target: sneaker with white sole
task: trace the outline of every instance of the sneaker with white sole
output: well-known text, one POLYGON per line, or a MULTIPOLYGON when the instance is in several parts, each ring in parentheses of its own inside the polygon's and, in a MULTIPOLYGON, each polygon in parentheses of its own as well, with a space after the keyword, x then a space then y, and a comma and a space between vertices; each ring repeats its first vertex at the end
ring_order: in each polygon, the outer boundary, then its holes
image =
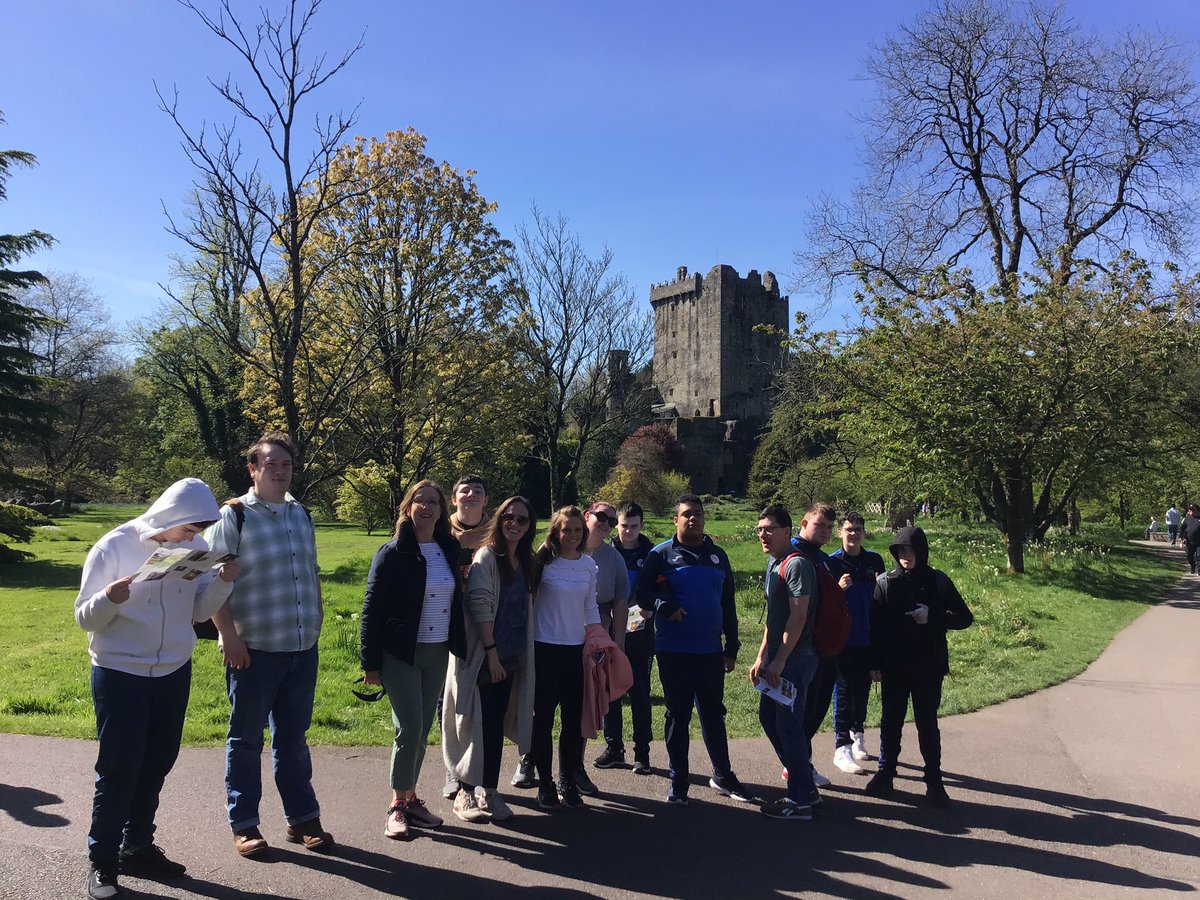
POLYGON ((812 778, 813 782, 816 787, 823 787, 831 785, 831 780, 820 773, 812 766, 812 778))
POLYGON ((486 789, 476 788, 476 804, 496 822, 508 821, 514 818, 514 813, 495 788, 486 789))
POLYGON ((445 799, 452 799, 456 797, 460 787, 458 779, 451 771, 447 770, 446 773, 442 794, 445 799))
POLYGON ((722 795, 743 803, 754 803, 758 802, 754 794, 740 782, 734 774, 730 774, 720 778, 713 776, 709 781, 709 786, 722 795))
POLYGON ((798 804, 789 798, 785 796, 762 807, 762 811, 766 816, 776 819, 802 821, 811 821, 813 816, 811 807, 798 804))
POLYGON ((858 761, 866 761, 872 758, 866 748, 865 741, 865 734, 862 732, 856 732, 852 731, 850 734, 852 741, 851 747, 853 758, 858 761))
POLYGON ((444 824, 443 818, 430 811, 424 802, 414 795, 406 803, 407 818, 411 826, 422 828, 437 828, 444 824))
POLYGON ((850 745, 844 745, 836 748, 833 759, 835 766, 844 773, 856 775, 861 775, 866 774, 866 770, 857 764, 854 759, 852 753, 852 749, 850 745))
POLYGON ((407 812, 405 804, 400 801, 395 801, 388 810, 384 833, 385 837, 395 840, 403 839, 409 837, 409 825, 407 819, 407 812))
POLYGON ((453 811, 461 820, 469 822, 478 822, 486 820, 488 816, 486 812, 479 807, 475 792, 461 788, 453 804, 453 811))
POLYGON ((528 754, 520 757, 517 768, 512 777, 511 782, 512 786, 521 789, 529 789, 538 786, 538 781, 535 772, 535 768, 532 755, 528 754))

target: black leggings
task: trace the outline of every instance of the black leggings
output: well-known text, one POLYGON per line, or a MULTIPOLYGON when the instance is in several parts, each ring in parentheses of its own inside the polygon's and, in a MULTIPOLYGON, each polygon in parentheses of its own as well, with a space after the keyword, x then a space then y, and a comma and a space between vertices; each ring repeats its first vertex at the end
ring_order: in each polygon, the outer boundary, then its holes
POLYGON ((582 751, 581 722, 584 683, 582 657, 583 644, 563 645, 535 642, 535 687, 532 750, 539 781, 543 785, 553 784, 551 765, 553 745, 553 729, 555 710, 560 709, 561 729, 559 741, 559 778, 565 778, 577 768, 582 751))

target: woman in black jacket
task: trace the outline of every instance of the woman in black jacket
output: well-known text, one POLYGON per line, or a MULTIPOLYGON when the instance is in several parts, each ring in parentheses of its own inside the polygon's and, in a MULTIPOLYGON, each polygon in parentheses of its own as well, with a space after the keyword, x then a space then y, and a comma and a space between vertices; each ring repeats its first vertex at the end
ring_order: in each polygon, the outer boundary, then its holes
POLYGON ((458 564, 460 548, 451 533, 447 500, 439 484, 424 479, 413 486, 402 500, 394 538, 375 553, 369 572, 361 622, 361 660, 365 683, 384 686, 390 703, 395 731, 391 759, 392 800, 385 827, 385 836, 396 839, 407 837, 410 826, 432 828, 443 823, 416 795, 415 790, 437 704, 443 688, 450 653, 465 656, 465 636, 462 579, 458 564))
POLYGON ((881 748, 878 771, 865 788, 874 796, 891 793, 901 747, 901 735, 910 697, 919 745, 925 764, 924 776, 929 804, 943 808, 949 801, 942 781, 940 732, 937 719, 944 677, 949 673, 946 631, 970 627, 974 617, 948 575, 928 565, 928 540, 919 526, 900 529, 889 548, 899 566, 877 580, 871 609, 869 660, 872 678, 881 684, 881 748))

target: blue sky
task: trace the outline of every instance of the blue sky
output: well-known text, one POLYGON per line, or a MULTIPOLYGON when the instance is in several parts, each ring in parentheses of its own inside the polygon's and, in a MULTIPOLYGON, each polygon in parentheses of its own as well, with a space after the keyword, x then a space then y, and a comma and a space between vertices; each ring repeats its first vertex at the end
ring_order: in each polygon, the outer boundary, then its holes
MULTIPOLYGON (((438 2, 325 0, 307 51, 339 53, 365 32, 364 47, 345 71, 312 97, 306 116, 360 106, 354 133, 371 136, 411 126, 428 135, 430 156, 476 171, 483 194, 501 205, 496 221, 507 235, 535 201, 545 212, 565 214, 590 248, 609 246, 640 297, 647 298, 650 283, 672 278, 678 265, 703 272, 718 263, 775 271, 787 286, 809 199, 822 192, 846 195, 857 173, 858 128, 852 114, 871 98, 871 85, 857 79, 870 46, 926 5, 914 2, 775 0, 598 3, 453 0, 438 2)), ((0 232, 40 228, 57 237, 55 248, 25 261, 44 270, 77 271, 91 280, 118 322, 151 316, 180 243, 165 232, 164 210, 179 214, 193 177, 170 119, 158 109, 153 85, 178 90, 185 122, 229 122, 233 116, 205 80, 231 75, 251 87, 232 52, 200 26, 193 13, 167 0, 16 0, 7 3, 0 32, 0 146, 29 150, 39 156, 39 168, 16 173, 0 212, 0 232)), ((1185 42, 1200 39, 1200 4, 1182 0, 1073 2, 1066 5, 1085 25, 1103 30, 1127 24, 1169 31, 1185 42)), ((793 308, 808 308, 813 300, 793 291, 793 308)), ((237 0, 250 16, 259 3, 237 0)))

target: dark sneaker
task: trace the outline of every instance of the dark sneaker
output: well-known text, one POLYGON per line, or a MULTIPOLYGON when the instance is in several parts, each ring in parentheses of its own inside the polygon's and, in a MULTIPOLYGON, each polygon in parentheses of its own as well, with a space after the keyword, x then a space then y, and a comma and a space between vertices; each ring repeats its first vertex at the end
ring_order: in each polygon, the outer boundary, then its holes
POLYGON ((562 805, 568 808, 580 808, 583 804, 583 800, 576 780, 568 780, 564 778, 559 780, 558 789, 558 795, 562 805))
POLYGON ((593 797, 597 796, 599 792, 597 787, 591 780, 584 769, 581 767, 573 773, 572 780, 579 793, 585 796, 593 797))
POLYGON ((176 878, 185 874, 187 868, 182 864, 170 860, 159 846, 152 844, 135 850, 121 849, 118 860, 120 874, 152 880, 176 878))
POLYGON ((511 780, 512 786, 517 788, 526 789, 536 787, 538 783, 535 772, 532 755, 528 754, 519 758, 518 766, 511 780))
POLYGON ((667 797, 668 804, 683 806, 687 806, 689 802, 686 790, 672 785, 669 790, 667 797))
POLYGON ((548 810, 555 810, 561 808, 561 805, 558 792, 552 785, 547 784, 538 786, 538 790, 537 801, 540 808, 548 810))
POLYGON ((649 760, 649 754, 647 753, 644 755, 635 755, 632 770, 634 774, 643 775, 650 775, 652 772, 649 760))
POLYGON ((262 835, 258 827, 256 826, 233 832, 233 836, 235 848, 240 855, 245 858, 260 858, 268 851, 269 845, 262 835))
POLYGON ((601 769, 607 769, 620 767, 625 765, 625 755, 624 750, 610 745, 594 760, 595 767, 601 769))
POLYGON ((817 807, 823 805, 824 801, 822 796, 815 788, 809 800, 809 806, 815 809, 817 807))
POLYGON ((119 871, 115 868, 101 868, 94 866, 90 869, 87 881, 87 897, 91 900, 109 900, 120 897, 122 893, 117 881, 119 871))
POLYGON ((894 772, 886 770, 880 770, 868 781, 864 789, 867 794, 880 797, 890 795, 894 790, 894 772))
POLYGON ((332 835, 322 829, 319 817, 293 826, 288 826, 285 834, 286 840, 290 843, 301 844, 308 850, 316 852, 327 853, 332 851, 334 847, 334 840, 332 835))
POLYGON ((940 781, 927 784, 926 795, 927 802, 931 807, 938 808, 948 808, 950 800, 943 784, 940 781))
POLYGON ((762 811, 766 816, 776 819, 804 821, 810 821, 813 816, 811 807, 799 805, 787 797, 783 797, 762 807, 762 811))
POLYGON ((709 785, 720 794, 740 802, 749 803, 758 802, 757 798, 732 774, 719 778, 715 776, 710 778, 709 785))
POLYGON ((431 812, 423 801, 415 796, 406 802, 406 811, 409 824, 414 827, 431 829, 440 827, 444 822, 443 818, 431 812))

